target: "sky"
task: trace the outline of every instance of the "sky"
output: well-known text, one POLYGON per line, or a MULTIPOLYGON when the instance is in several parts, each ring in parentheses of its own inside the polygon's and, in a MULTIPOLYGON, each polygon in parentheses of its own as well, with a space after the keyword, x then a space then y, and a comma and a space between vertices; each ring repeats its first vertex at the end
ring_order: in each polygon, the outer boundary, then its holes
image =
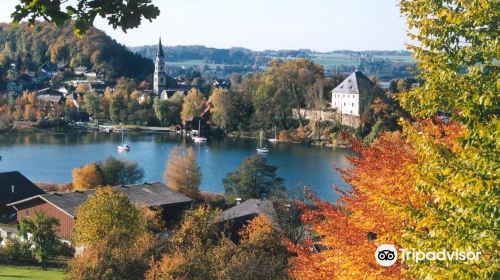
MULTIPOLYGON (((400 15, 396 0, 153 0, 154 4, 160 8, 160 16, 152 22, 143 21, 140 27, 130 30, 126 33, 108 26, 105 20, 100 18, 95 21, 95 26, 104 31, 119 42, 128 46, 136 46, 156 44, 160 35, 164 45, 202 45, 219 48, 243 47, 255 50, 274 49, 309 49, 318 51, 347 50, 405 50, 405 44, 410 42, 406 35, 406 22, 400 15)), ((9 22, 11 13, 19 0, 1 0, 0 9, 0 22, 9 22)))

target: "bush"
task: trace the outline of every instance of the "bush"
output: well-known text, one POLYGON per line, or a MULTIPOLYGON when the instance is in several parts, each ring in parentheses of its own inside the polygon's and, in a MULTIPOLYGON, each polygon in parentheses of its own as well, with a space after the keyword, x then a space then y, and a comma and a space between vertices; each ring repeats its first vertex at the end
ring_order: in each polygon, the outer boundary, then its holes
POLYGON ((30 244, 22 241, 17 238, 6 238, 4 247, 0 247, 0 263, 11 264, 36 264, 37 262, 33 256, 30 248, 30 244))

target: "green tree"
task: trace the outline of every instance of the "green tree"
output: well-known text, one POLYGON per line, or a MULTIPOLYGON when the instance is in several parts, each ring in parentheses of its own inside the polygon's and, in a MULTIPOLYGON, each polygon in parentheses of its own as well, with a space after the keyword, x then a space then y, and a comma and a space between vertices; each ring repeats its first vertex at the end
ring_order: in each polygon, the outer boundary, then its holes
POLYGON ((120 28, 125 32, 129 29, 137 27, 141 24, 142 17, 150 21, 158 16, 160 12, 158 8, 151 4, 151 0, 121 1, 111 4, 106 0, 97 0, 87 1, 81 0, 67 4, 63 1, 54 1, 46 0, 42 1, 28 0, 19 0, 20 4, 16 6, 15 10, 11 15, 13 19, 14 23, 20 23, 23 19, 27 19, 30 24, 34 25, 39 17, 60 26, 71 20, 75 21, 75 25, 74 29, 75 33, 81 35, 87 31, 93 24, 96 17, 97 16, 107 19, 109 25, 115 28, 120 28), (63 2, 66 5, 62 6, 63 2))
POLYGON ((126 240, 133 240, 141 234, 145 232, 145 222, 139 210, 129 202, 128 198, 118 191, 110 187, 97 188, 94 194, 76 209, 76 217, 73 234, 73 240, 77 246, 90 246, 104 239, 111 233, 124 234, 126 240))
POLYGON ((257 155, 246 158, 236 170, 229 173, 223 180, 224 187, 227 198, 232 201, 238 197, 244 200, 251 198, 261 198, 276 194, 281 195, 284 190, 283 179, 275 175, 276 173, 277 167, 267 164, 265 159, 262 157, 257 155))
POLYGON ((190 148, 186 151, 179 146, 175 146, 170 153, 168 162, 167 163, 164 174, 165 183, 171 188, 192 198, 197 198, 199 191, 199 187, 201 183, 202 174, 196 160, 194 152, 192 148, 190 148))
POLYGON ((128 99, 125 94, 120 94, 116 93, 111 96, 111 98, 109 104, 109 111, 110 117, 113 123, 117 124, 125 120, 127 109, 127 99, 128 99))
POLYGON ((110 155, 105 161, 99 163, 99 166, 102 171, 103 176, 105 185, 114 185, 112 186, 131 184, 135 183, 144 177, 144 170, 139 166, 137 162, 130 161, 126 160, 117 159, 110 155))
POLYGON ((422 248, 426 250, 438 250, 444 248, 455 248, 482 253, 478 262, 447 262, 445 266, 439 261, 409 263, 409 272, 417 278, 447 279, 451 278, 476 279, 496 278, 500 269, 500 258, 498 248, 498 236, 500 221, 500 182, 498 168, 500 164, 498 155, 500 134, 498 86, 499 74, 498 26, 499 10, 497 1, 426 0, 401 0, 400 5, 402 13, 407 19, 410 37, 419 43, 409 46, 418 62, 419 78, 424 81, 424 85, 413 89, 401 96, 402 107, 417 117, 424 118, 435 117, 438 111, 450 112, 452 118, 465 127, 458 138, 459 146, 441 141, 435 130, 426 130, 406 123, 405 131, 419 156, 419 163, 415 167, 417 189, 432 197, 433 202, 420 211, 412 211, 413 217, 421 226, 407 228, 402 246, 409 248, 422 248))
POLYGON ((22 219, 19 223, 19 233, 25 237, 32 246, 33 253, 35 257, 41 264, 44 269, 46 266, 46 261, 51 257, 56 256, 60 249, 61 243, 55 232, 55 227, 59 225, 59 221, 53 217, 49 217, 43 212, 35 212, 34 217, 22 219))
POLYGON ((175 94, 171 99, 165 100, 155 99, 153 107, 154 107, 155 114, 161 125, 165 126, 181 124, 180 114, 182 109, 183 100, 181 96, 175 94))
POLYGON ((220 88, 215 88, 212 93, 210 99, 213 106, 212 111, 211 109, 212 122, 219 127, 223 129, 227 129, 231 121, 231 114, 233 110, 233 105, 231 101, 230 95, 228 91, 224 89, 220 88))
POLYGON ((93 116, 97 116, 101 111, 101 102, 100 98, 97 93, 93 91, 88 91, 90 92, 85 93, 83 97, 84 99, 85 109, 89 115, 93 116))

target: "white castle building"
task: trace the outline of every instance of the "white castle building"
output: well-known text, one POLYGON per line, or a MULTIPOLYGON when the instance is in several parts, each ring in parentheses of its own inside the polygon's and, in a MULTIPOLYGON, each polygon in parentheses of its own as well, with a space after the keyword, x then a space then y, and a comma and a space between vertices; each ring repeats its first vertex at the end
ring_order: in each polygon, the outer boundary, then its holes
POLYGON ((356 70, 331 91, 332 97, 331 107, 341 114, 344 115, 360 116, 370 104, 376 92, 375 91, 377 87, 374 83, 361 72, 356 70))

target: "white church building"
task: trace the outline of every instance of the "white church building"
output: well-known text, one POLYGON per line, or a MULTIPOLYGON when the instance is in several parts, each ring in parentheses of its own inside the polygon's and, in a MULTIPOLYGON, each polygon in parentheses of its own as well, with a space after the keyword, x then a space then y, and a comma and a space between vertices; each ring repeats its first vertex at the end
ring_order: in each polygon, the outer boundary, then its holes
POLYGON ((165 66, 163 49, 161 41, 161 37, 159 40, 158 49, 155 61, 154 79, 153 86, 154 93, 157 97, 158 96, 167 88, 167 75, 165 70, 165 66))
POLYGON ((331 91, 332 96, 331 107, 342 115, 360 116, 371 103, 376 93, 376 89, 380 89, 375 84, 360 71, 356 70, 331 91))

